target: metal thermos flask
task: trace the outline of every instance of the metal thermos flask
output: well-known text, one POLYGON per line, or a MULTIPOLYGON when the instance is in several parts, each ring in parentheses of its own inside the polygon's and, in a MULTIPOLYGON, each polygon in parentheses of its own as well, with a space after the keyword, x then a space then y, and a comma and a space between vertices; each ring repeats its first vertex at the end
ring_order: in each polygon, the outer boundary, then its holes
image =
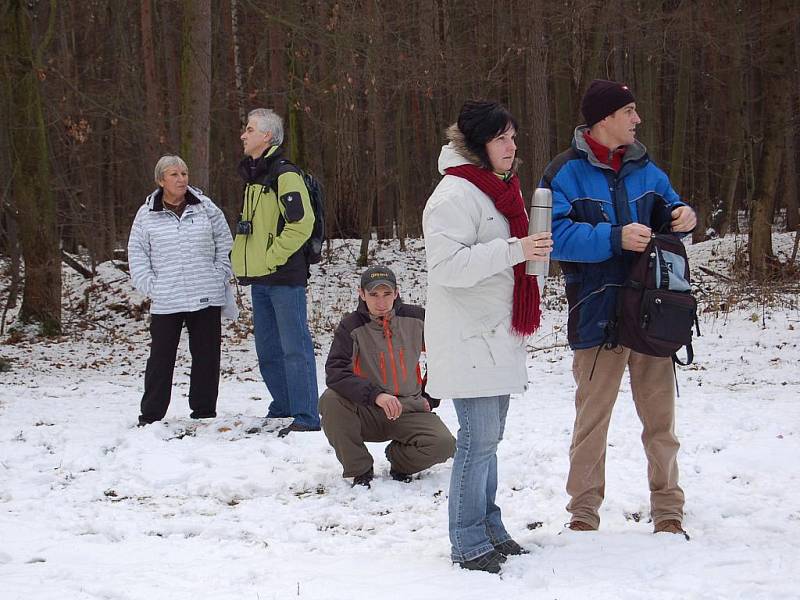
MULTIPOLYGON (((551 231, 552 212, 552 191, 547 188, 536 188, 534 192, 530 210, 529 229, 528 234, 531 234, 551 231)), ((549 271, 549 260, 545 261, 536 261, 528 260, 526 266, 526 274, 537 276, 540 289, 542 288, 543 278, 547 276, 549 271)))

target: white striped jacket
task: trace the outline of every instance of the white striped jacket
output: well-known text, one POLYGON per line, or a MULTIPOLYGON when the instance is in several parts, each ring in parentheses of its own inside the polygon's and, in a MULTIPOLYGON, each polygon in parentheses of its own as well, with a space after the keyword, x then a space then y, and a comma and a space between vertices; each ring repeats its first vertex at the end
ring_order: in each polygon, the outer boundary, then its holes
POLYGON ((186 193, 187 204, 180 218, 170 211, 164 210, 162 199, 163 192, 160 188, 149 195, 136 214, 128 241, 128 257, 130 272, 134 286, 152 301, 150 310, 154 315, 196 311, 211 306, 223 306, 225 302, 225 283, 233 276, 229 255, 232 243, 231 233, 222 211, 198 188, 190 187, 186 193))

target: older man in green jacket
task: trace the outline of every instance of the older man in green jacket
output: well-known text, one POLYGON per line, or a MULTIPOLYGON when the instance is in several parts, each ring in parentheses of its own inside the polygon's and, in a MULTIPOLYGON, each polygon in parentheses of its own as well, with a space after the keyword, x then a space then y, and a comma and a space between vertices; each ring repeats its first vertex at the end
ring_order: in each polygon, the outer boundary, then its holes
POLYGON ((272 398, 266 419, 292 417, 292 423, 280 430, 279 435, 284 436, 292 432, 321 430, 317 406, 318 390, 314 350, 307 322, 306 291, 309 269, 305 246, 313 230, 315 217, 302 175, 296 167, 284 159, 282 154, 283 124, 281 117, 269 109, 255 109, 249 113, 247 126, 241 136, 246 156, 239 166, 239 171, 245 182, 243 206, 231 255, 233 270, 241 285, 252 285, 252 297, 255 340, 261 374, 272 398))

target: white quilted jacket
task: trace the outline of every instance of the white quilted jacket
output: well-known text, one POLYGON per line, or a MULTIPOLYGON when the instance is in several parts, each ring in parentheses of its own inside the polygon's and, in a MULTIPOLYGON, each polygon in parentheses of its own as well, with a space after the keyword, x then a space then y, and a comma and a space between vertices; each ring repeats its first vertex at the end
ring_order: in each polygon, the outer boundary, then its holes
POLYGON ((231 233, 222 211, 197 188, 190 187, 187 193, 187 205, 180 218, 170 211, 161 210, 161 189, 154 191, 139 209, 133 223, 128 244, 128 256, 130 272, 134 286, 152 301, 150 310, 154 315, 196 311, 211 306, 223 306, 225 302, 225 284, 232 276, 229 254, 232 243, 231 233))

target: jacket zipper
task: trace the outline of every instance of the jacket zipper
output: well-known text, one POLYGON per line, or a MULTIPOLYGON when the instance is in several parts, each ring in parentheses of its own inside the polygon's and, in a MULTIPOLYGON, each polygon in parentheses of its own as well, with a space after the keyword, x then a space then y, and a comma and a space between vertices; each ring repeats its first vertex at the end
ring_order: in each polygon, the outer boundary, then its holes
MULTIPOLYGON (((394 357, 394 351, 392 341, 392 334, 389 320, 384 318, 383 321, 383 328, 385 337, 386 337, 390 362, 394 384, 394 394, 399 395, 399 384, 397 370, 397 366, 394 357)), ((384 381, 386 384, 386 380, 384 376, 384 381)))

